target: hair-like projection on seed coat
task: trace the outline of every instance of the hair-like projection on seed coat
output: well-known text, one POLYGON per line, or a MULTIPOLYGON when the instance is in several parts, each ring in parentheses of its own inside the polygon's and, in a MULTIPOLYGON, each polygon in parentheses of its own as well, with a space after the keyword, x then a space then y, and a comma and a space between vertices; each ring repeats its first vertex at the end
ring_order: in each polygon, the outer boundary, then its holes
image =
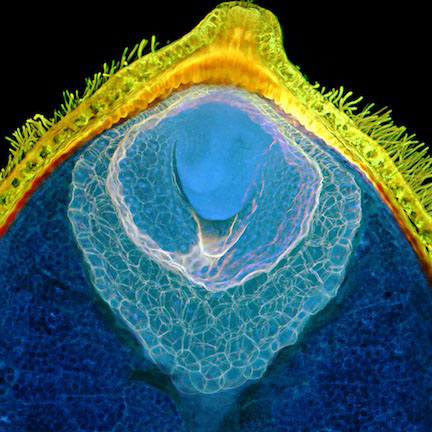
POLYGON ((0 281, 2 287, 0 337, 0 424, 15 430, 93 430, 206 432, 229 431, 394 431, 430 430, 430 402, 432 303, 432 162, 428 148, 391 119, 391 110, 380 108, 343 87, 330 89, 309 81, 287 57, 295 56, 296 38, 287 15, 282 22, 270 11, 248 1, 218 4, 190 32, 160 48, 154 36, 143 40, 87 79, 84 91, 64 92, 64 104, 49 117, 36 113, 11 135, 8 165, 0 170, 0 281), (285 47, 282 30, 288 30, 285 47))
POLYGON ((271 103, 255 94, 234 87, 197 86, 177 93, 93 140, 77 162, 73 172, 72 191, 68 214, 78 243, 90 268, 93 283, 98 293, 124 320, 140 341, 145 351, 162 370, 170 374, 177 388, 184 393, 212 393, 238 387, 250 380, 261 377, 274 356, 282 348, 295 343, 310 316, 323 309, 338 292, 352 249, 352 242, 361 220, 361 192, 353 177, 338 161, 300 130, 288 123, 271 103))

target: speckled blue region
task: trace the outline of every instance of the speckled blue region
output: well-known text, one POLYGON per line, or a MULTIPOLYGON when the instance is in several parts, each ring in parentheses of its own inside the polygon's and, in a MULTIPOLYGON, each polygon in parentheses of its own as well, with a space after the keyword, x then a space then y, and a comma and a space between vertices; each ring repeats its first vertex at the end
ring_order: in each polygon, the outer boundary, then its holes
POLYGON ((302 341, 282 352, 259 385, 252 386, 242 395, 240 403, 241 409, 238 421, 239 426, 228 429, 233 431, 324 432, 431 432, 432 426, 432 287, 422 272, 418 259, 390 212, 370 185, 357 174, 356 179, 363 189, 363 204, 362 231, 358 237, 339 296, 312 322, 302 341))
POLYGON ((95 300, 71 232, 66 214, 70 181, 74 159, 66 163, 50 177, 35 194, 5 237, 0 240, 0 285, 3 291, 0 300, 0 431, 36 431, 40 432, 61 431, 185 431, 184 423, 171 397, 142 383, 133 380, 134 371, 148 368, 148 362, 138 355, 133 340, 121 336, 122 330, 110 326, 109 314, 95 300))
MULTIPOLYGON (((0 240, 0 362, 0 431, 183 431, 187 430, 172 397, 136 379, 136 370, 148 370, 151 366, 139 353, 135 342, 124 329, 116 327, 108 309, 101 305, 90 285, 67 221, 68 190, 74 158, 61 166, 35 193, 5 237, 0 240)), ((418 260, 390 213, 369 185, 359 178, 363 193, 363 209, 362 230, 358 236, 345 281, 337 298, 311 322, 301 342, 280 352, 262 380, 244 390, 220 427, 219 431, 241 431, 338 432, 360 431, 429 432, 432 428, 432 291, 420 267, 418 260)), ((175 391, 168 383, 165 387, 171 395, 175 391)), ((154 380, 163 380, 158 373, 154 380)))

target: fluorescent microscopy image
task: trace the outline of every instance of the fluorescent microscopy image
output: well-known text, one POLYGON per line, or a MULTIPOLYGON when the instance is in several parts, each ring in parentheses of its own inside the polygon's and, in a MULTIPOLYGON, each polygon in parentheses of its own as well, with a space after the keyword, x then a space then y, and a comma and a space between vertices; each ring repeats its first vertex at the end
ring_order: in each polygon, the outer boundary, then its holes
POLYGON ((69 215, 76 238, 91 268, 94 283, 102 298, 117 310, 137 335, 151 358, 173 377, 180 391, 212 393, 242 385, 246 380, 260 378, 276 351, 294 343, 310 316, 318 312, 337 294, 352 248, 352 241, 361 220, 360 190, 352 176, 308 138, 285 122, 283 117, 271 113, 271 107, 256 96, 224 87, 204 87, 181 92, 112 132, 104 133, 91 144, 74 167, 69 215), (201 177, 209 175, 211 186, 193 196, 201 214, 207 210, 207 201, 218 202, 217 193, 229 197, 228 205, 239 195, 244 208, 237 209, 238 216, 201 224, 193 204, 189 204, 176 185, 172 158, 183 167, 184 151, 177 150, 189 143, 188 156, 188 168, 187 186, 196 181, 202 189, 208 183, 201 177), (244 173, 238 168, 237 153, 242 138, 251 144, 256 137, 261 138, 260 159, 258 163, 240 146, 241 159, 258 166, 255 174, 250 168, 244 173), (235 105, 245 105, 250 117, 268 130, 255 132, 259 124, 240 116, 240 108, 232 112, 235 105), (200 149, 203 143, 221 148, 222 157, 200 149), (184 128, 177 138, 179 128, 184 128))
POLYGON ((87 82, 83 95, 65 92, 65 104, 51 119, 37 114, 14 133, 8 163, 0 174, 0 284, 3 288, 0 305, 0 431, 92 431, 287 432, 428 431, 432 430, 432 161, 426 148, 394 123, 388 111, 373 109, 342 89, 330 90, 311 84, 287 58, 283 47, 281 26, 273 13, 249 2, 225 2, 213 9, 189 34, 160 48, 154 39, 143 41, 87 82))

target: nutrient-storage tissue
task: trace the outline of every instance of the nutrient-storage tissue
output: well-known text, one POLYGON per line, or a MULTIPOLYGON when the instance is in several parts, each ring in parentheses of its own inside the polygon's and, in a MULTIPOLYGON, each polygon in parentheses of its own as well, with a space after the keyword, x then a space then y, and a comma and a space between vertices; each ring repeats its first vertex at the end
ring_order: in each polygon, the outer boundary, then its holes
POLYGON ((393 122, 388 111, 376 110, 342 89, 329 91, 310 83, 286 57, 278 20, 270 11, 247 2, 223 2, 182 38, 157 50, 153 38, 125 51, 120 61, 89 79, 83 95, 67 94, 65 106, 50 119, 37 114, 13 134, 9 161, 0 174, 0 274, 2 290, 0 338, 0 427, 7 431, 415 431, 430 431, 432 426, 432 217, 432 164, 426 148, 393 122))

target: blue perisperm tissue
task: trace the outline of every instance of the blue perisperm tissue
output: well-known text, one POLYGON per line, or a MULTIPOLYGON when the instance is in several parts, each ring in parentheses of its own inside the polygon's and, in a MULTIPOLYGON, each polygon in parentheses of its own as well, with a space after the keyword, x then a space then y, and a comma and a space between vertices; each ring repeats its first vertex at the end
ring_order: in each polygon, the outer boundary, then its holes
POLYGON ((361 192, 352 174, 314 141, 290 124, 265 100, 246 91, 229 87, 197 86, 176 94, 96 138, 82 154, 73 171, 72 194, 68 212, 75 236, 91 272, 93 284, 100 295, 124 320, 139 340, 148 356, 171 377, 178 390, 187 393, 213 393, 240 386, 249 380, 260 378, 277 351, 295 342, 311 316, 324 308, 337 293, 352 251, 352 241, 361 221, 361 192))

